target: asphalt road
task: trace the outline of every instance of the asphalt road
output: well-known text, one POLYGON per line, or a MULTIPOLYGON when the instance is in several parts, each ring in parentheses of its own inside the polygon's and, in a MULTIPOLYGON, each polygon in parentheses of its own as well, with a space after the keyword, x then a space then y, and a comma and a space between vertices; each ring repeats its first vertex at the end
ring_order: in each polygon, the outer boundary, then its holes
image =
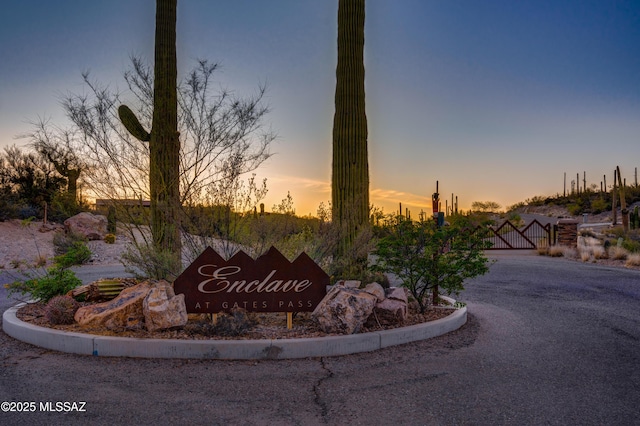
MULTIPOLYGON (((68 355, 41 349, 13 340, 0 331, 0 401, 35 402, 36 412, 0 413, 0 425, 97 424, 326 425, 640 425, 640 272, 535 256, 492 255, 498 259, 487 275, 470 281, 460 299, 469 303, 469 322, 460 330, 438 338, 369 353, 339 357, 275 361, 217 361, 108 358, 68 355), (86 402, 83 412, 40 411, 56 406, 55 402, 86 402)), ((1 311, 9 306, 0 293, 1 311)))

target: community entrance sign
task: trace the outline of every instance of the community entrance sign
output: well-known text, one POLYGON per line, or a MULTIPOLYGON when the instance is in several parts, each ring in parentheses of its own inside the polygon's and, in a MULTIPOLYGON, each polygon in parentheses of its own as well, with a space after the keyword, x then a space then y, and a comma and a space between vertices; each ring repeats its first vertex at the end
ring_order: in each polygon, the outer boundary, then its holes
POLYGON ((240 308, 253 312, 303 312, 312 311, 326 294, 326 287, 329 283, 329 276, 304 252, 290 263, 274 246, 264 255, 255 260, 241 250, 226 262, 212 247, 207 247, 203 252, 174 282, 175 294, 184 294, 187 313, 215 313, 240 308))

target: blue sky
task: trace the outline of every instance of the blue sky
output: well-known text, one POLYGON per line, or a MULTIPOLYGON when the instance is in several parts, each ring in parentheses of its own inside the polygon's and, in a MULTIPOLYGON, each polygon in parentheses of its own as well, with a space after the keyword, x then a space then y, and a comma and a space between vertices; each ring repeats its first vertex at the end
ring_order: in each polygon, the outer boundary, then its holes
MULTIPOLYGON (((401 202, 415 213, 428 208, 438 179, 443 200, 456 193, 461 207, 468 208, 472 201, 494 200, 506 206, 536 195, 550 195, 563 191, 563 173, 567 173, 567 183, 586 170, 588 184, 599 184, 606 172, 610 184, 617 164, 629 183, 640 164, 640 1, 591 0, 366 0, 365 59, 372 202, 390 213, 401 202)), ((337 0, 178 0, 178 70, 187 71, 200 58, 221 63, 218 82, 240 94, 252 94, 260 83, 268 84, 267 100, 272 110, 267 120, 279 136, 272 149, 275 154, 257 173, 268 180, 267 209, 291 192, 298 214, 315 213, 318 203, 330 200, 331 138, 335 81, 337 0)), ((83 92, 81 73, 87 69, 99 81, 124 89, 123 73, 133 53, 152 60, 155 4, 154 0, 22 0, 3 3, 0 40, 0 146, 25 143, 13 137, 30 129, 28 121, 47 116, 55 123, 65 123, 58 101, 64 92, 83 92)))

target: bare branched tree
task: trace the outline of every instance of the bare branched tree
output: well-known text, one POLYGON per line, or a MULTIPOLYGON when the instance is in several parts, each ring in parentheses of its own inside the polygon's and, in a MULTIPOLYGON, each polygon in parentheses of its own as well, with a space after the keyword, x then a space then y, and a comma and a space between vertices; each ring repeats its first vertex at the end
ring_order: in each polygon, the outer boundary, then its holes
MULTIPOLYGON (((264 119, 269 110, 263 103, 266 88, 262 86, 249 98, 241 98, 226 90, 214 91, 213 75, 218 66, 202 59, 178 85, 178 127, 180 134, 180 191, 181 205, 187 210, 202 206, 225 204, 233 210, 236 206, 219 197, 220 188, 236 186, 242 176, 255 170, 270 156, 269 148, 276 135, 265 127, 264 119)), ((69 94, 63 98, 62 105, 69 119, 77 129, 74 148, 77 155, 87 162, 86 183, 96 198, 111 200, 123 222, 143 225, 129 228, 133 238, 140 242, 140 251, 148 248, 152 243, 147 230, 149 216, 140 209, 124 209, 118 200, 149 200, 149 144, 133 137, 121 124, 117 109, 123 102, 124 93, 98 83, 91 79, 87 71, 82 76, 87 89, 84 94, 69 94)), ((128 104, 132 106, 142 126, 151 128, 153 104, 153 69, 138 57, 131 57, 132 67, 123 74, 128 88, 128 104)), ((194 227, 187 220, 182 225, 194 233, 194 227)), ((183 219, 188 219, 191 215, 186 213, 183 219)))

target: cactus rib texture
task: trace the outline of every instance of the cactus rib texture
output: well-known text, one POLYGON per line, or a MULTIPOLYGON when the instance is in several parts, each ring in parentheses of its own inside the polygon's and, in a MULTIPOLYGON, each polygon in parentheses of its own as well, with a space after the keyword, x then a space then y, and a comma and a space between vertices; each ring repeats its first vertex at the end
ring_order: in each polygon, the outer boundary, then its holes
POLYGON ((343 227, 347 228, 343 246, 339 251, 346 249, 354 239, 360 229, 368 224, 369 204, 369 180, 367 139, 368 135, 365 105, 364 33, 365 13, 365 0, 340 0, 338 8, 338 59, 336 71, 335 110, 333 126, 332 191, 332 217, 343 227))
POLYGON ((170 254, 174 262, 172 269, 180 269, 181 250, 180 225, 179 167, 180 145, 177 127, 177 74, 176 39, 177 0, 156 0, 156 12, 153 114, 151 132, 147 133, 133 112, 125 104, 119 107, 118 112, 121 120, 127 129, 133 136, 142 141, 149 141, 149 183, 151 211, 151 225, 154 247, 157 252, 170 254))

